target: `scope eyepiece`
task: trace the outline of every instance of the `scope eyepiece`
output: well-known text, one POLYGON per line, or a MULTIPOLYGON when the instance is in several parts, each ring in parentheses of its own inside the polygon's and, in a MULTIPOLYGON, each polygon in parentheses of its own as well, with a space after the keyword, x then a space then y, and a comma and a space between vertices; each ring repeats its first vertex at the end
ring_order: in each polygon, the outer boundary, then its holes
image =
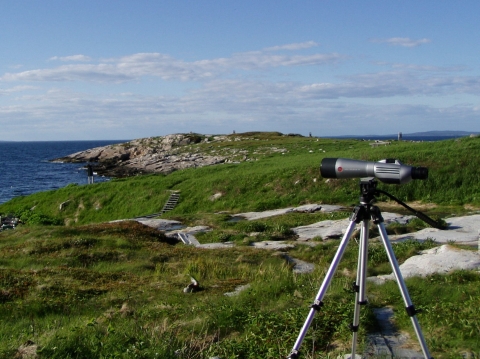
POLYGON ((385 159, 378 162, 364 161, 341 158, 324 158, 321 163, 320 170, 322 177, 327 178, 355 178, 374 177, 385 183, 400 184, 407 183, 414 179, 427 179, 428 175, 428 169, 424 167, 413 167, 404 165, 399 161, 395 159, 385 159))

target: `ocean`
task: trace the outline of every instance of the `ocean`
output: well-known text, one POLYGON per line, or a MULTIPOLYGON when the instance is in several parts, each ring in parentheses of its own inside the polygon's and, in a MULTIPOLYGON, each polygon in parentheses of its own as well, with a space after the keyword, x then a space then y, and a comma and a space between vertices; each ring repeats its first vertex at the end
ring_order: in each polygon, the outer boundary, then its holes
MULTIPOLYGON (((42 142, 0 142, 0 203, 4 203, 17 196, 24 196, 41 191, 54 190, 73 183, 80 184, 87 184, 87 175, 83 164, 59 163, 52 163, 50 160, 68 155, 76 152, 110 144, 127 142, 129 140, 105 140, 103 141, 64 141, 42 142)), ((459 136, 404 136, 402 140, 411 141, 435 141, 454 138, 459 136)), ((390 136, 362 136, 366 140, 393 140, 397 138, 390 136)), ((109 181, 106 177, 95 176, 95 182, 109 181)))
MULTIPOLYGON (((0 203, 4 203, 17 196, 23 196, 38 192, 57 189, 73 183, 80 184, 87 184, 87 174, 83 164, 61 163, 52 163, 50 160, 88 149, 116 143, 122 143, 128 140, 104 141, 74 141, 30 142, 0 142, 0 203)), ((109 181, 106 177, 95 176, 95 182, 109 181)))

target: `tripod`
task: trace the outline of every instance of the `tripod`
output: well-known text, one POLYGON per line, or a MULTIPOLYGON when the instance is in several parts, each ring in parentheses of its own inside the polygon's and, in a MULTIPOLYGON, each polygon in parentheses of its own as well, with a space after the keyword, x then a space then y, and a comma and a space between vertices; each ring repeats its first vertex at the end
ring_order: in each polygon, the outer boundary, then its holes
POLYGON ((299 359, 299 350, 307 331, 313 320, 314 315, 323 305, 322 299, 326 293, 344 253, 350 238, 357 224, 361 224, 360 231, 360 240, 356 281, 353 286, 355 293, 355 303, 353 323, 351 325, 351 329, 353 334, 352 343, 352 351, 350 355, 345 356, 345 359, 356 358, 358 329, 359 329, 360 313, 361 306, 367 304, 366 297, 366 278, 368 251, 369 221, 372 220, 377 226, 397 283, 406 307, 406 311, 410 318, 422 349, 423 354, 426 359, 432 359, 429 352, 416 316, 417 311, 411 301, 403 278, 401 273, 384 225, 384 221, 379 208, 373 205, 376 194, 385 192, 376 189, 377 181, 373 178, 362 178, 360 181, 360 189, 361 193, 360 204, 355 207, 349 218, 350 222, 316 297, 305 322, 291 352, 287 359, 299 359))

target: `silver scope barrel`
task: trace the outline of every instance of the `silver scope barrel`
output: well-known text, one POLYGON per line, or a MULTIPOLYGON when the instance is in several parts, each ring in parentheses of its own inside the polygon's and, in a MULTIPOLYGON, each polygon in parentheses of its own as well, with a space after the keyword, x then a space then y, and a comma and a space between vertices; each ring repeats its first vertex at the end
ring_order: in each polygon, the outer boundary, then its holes
POLYGON ((340 179, 355 178, 374 177, 385 183, 398 184, 403 184, 415 179, 419 179, 423 180, 428 178, 428 169, 425 167, 415 167, 404 165, 399 161, 395 159, 385 159, 378 162, 364 161, 342 158, 324 158, 321 163, 320 170, 322 177, 327 178, 336 178, 340 179))

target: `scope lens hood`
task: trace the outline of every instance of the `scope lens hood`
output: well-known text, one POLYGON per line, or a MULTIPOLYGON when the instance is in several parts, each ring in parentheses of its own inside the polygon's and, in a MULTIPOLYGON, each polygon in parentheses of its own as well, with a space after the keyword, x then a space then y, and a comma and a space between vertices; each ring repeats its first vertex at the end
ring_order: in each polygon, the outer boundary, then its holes
POLYGON ((424 180, 428 178, 428 168, 424 167, 412 167, 411 171, 411 175, 412 179, 417 179, 424 180))
POLYGON ((338 158, 324 158, 321 162, 320 170, 321 174, 322 177, 327 178, 337 178, 336 169, 336 163, 338 158))

